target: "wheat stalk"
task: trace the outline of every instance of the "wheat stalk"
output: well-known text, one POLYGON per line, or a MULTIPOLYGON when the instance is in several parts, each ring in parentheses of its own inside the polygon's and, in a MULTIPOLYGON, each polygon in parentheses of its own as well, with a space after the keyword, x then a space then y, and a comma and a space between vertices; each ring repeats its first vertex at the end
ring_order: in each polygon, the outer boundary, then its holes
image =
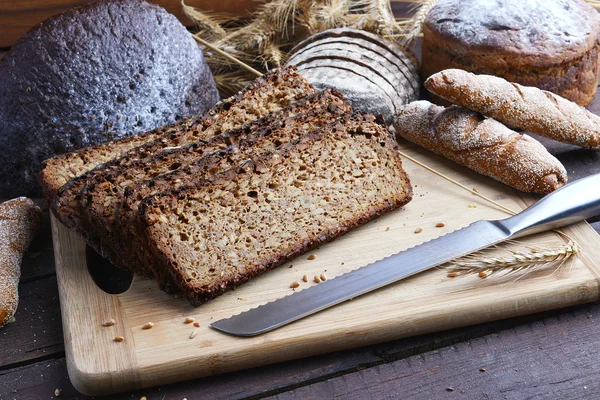
POLYGON ((212 13, 201 11, 194 7, 186 5, 184 0, 181 0, 182 9, 185 16, 189 18, 194 24, 199 32, 203 32, 203 36, 208 36, 214 39, 225 35, 226 33, 225 29, 220 25, 227 22, 228 18, 220 14, 212 13))
POLYGON ((234 70, 232 71, 216 71, 213 75, 216 84, 224 98, 231 96, 248 86, 255 78, 254 74, 248 73, 244 70, 234 70))
POLYGON ((490 257, 486 256, 483 252, 478 252, 455 261, 446 268, 449 277, 454 277, 469 274, 477 274, 481 277, 486 277, 494 273, 505 271, 511 273, 526 269, 530 270, 546 265, 558 262, 562 264, 572 257, 577 255, 581 249, 579 245, 571 239, 568 243, 552 249, 529 248, 529 251, 520 251, 506 250, 509 254, 508 256, 490 257))
POLYGON ((398 22, 398 25, 404 29, 404 35, 400 41, 402 45, 409 46, 422 32, 424 22, 428 14, 431 10, 440 0, 422 0, 414 3, 414 7, 416 11, 412 18, 407 20, 398 22))
POLYGON ((591 6, 597 9, 600 9, 600 1, 598 0, 586 0, 591 6))

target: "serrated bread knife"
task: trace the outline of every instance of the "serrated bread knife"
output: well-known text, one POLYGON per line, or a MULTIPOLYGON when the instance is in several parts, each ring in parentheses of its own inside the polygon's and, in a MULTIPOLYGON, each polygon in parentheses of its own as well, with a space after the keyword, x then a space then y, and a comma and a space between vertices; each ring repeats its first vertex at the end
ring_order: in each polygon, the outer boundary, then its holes
POLYGON ((518 214, 502 220, 492 221, 478 221, 464 228, 411 248, 335 278, 234 316, 211 323, 211 327, 226 333, 238 336, 255 336, 272 330, 332 306, 357 297, 454 259, 503 241, 541 232, 571 224, 600 214, 600 174, 596 174, 571 183, 548 195, 518 214))

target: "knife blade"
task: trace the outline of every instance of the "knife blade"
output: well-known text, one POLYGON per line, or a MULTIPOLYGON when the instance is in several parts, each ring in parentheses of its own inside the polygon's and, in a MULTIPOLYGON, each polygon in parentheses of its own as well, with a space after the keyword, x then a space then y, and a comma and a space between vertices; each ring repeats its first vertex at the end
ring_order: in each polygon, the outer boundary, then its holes
POLYGON ((444 263, 501 242, 507 240, 560 227, 592 217, 600 213, 600 174, 595 174, 569 184, 545 197, 520 213, 506 219, 495 221, 479 221, 461 229, 403 251, 335 278, 234 316, 214 322, 210 326, 215 329, 235 336, 255 336, 272 330, 335 305, 388 285, 444 263))

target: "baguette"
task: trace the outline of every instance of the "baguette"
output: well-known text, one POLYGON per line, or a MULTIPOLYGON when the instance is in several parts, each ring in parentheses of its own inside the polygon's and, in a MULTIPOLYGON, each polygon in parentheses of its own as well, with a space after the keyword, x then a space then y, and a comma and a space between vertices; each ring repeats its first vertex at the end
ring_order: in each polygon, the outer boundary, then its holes
POLYGON ((432 104, 426 101, 417 101, 407 105, 395 116, 394 127, 398 135, 414 143, 484 175, 495 179, 524 192, 549 193, 566 184, 568 175, 561 163, 546 150, 544 146, 528 135, 521 135, 493 119, 487 118, 476 112, 457 106, 443 107, 432 104))
POLYGON ((478 75, 457 69, 448 69, 435 74, 428 78, 424 84, 429 91, 454 104, 470 109, 497 120, 511 127, 535 133, 562 142, 600 151, 600 118, 580 106, 553 93, 533 87, 523 86, 491 75, 478 75))
POLYGON ((105 227, 95 229, 101 248, 111 250, 104 253, 108 255, 114 254, 116 259, 110 259, 115 265, 141 273, 150 273, 152 260, 144 256, 144 246, 136 240, 135 224, 137 216, 137 203, 129 202, 125 208, 121 206, 125 199, 139 199, 205 177, 209 173, 219 172, 225 163, 230 169, 258 154, 264 154, 315 129, 338 118, 343 113, 350 110, 350 106, 344 101, 340 93, 329 90, 305 98, 239 129, 231 130, 207 140, 169 150, 163 151, 155 156, 133 162, 125 171, 118 170, 96 176, 89 180, 84 197, 88 205, 86 209, 90 225, 105 227), (200 161, 205 157, 215 161, 223 158, 225 162, 203 168, 184 168, 200 161), (137 184, 145 181, 146 185, 136 189, 137 184), (223 151, 232 144, 234 148, 223 151), (167 174, 164 180, 162 174, 167 174), (235 145, 242 139, 242 143, 235 145))
POLYGON ((173 190, 145 199, 139 209, 149 245, 164 270, 169 271, 184 295, 194 306, 235 287, 257 275, 273 268, 319 244, 329 241, 371 219, 405 204, 411 199, 412 189, 397 152, 397 144, 386 128, 375 123, 372 115, 347 115, 341 119, 304 137, 299 143, 286 145, 272 154, 179 190, 173 190))
POLYGON ((13 316, 18 304, 18 286, 21 273, 20 268, 23 255, 38 231, 43 221, 42 211, 35 205, 31 199, 20 197, 0 204, 0 327, 8 323, 13 316))

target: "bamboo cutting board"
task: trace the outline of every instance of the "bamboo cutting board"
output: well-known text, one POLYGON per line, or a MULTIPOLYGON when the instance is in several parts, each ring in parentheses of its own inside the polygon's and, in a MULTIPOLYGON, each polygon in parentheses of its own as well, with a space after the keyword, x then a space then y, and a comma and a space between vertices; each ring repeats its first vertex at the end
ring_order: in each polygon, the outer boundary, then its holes
MULTIPOLYGON (((52 227, 66 351, 70 380, 77 389, 86 395, 103 395, 237 370, 401 338, 594 301, 599 299, 600 238, 588 224, 581 223, 562 230, 582 247, 580 254, 557 269, 557 264, 538 269, 524 276, 496 275, 483 279, 476 276, 449 278, 444 270, 434 269, 345 303, 258 337, 242 338, 225 335, 209 328, 209 323, 241 312, 292 293, 290 282, 300 282, 299 290, 317 284, 302 282, 302 275, 314 276, 325 272, 331 278, 482 219, 498 219, 508 217, 505 212, 405 159, 404 164, 414 186, 414 197, 411 203, 280 267, 198 308, 191 307, 185 300, 159 291, 152 280, 136 277, 128 291, 118 295, 110 295, 98 288, 88 273, 86 262, 86 247, 81 239, 54 219, 52 227), (200 323, 200 329, 184 323, 187 316, 200 323), (102 327, 103 323, 112 318, 117 322, 113 327, 102 327), (154 322, 153 329, 141 329, 148 322, 154 322), (116 335, 124 336, 123 342, 113 341, 116 335), (190 333, 196 329, 198 334, 190 340, 190 333), (308 260, 308 254, 316 254, 316 259, 308 260), (434 226, 439 222, 446 224, 441 228, 434 226)), ((406 153, 513 210, 520 210, 534 201, 533 197, 521 195, 505 186, 403 142, 401 147, 406 153)), ((519 244, 509 246, 522 249, 526 245, 555 246, 565 243, 566 239, 555 233, 545 233, 522 239, 519 244)), ((502 246, 492 252, 503 252, 502 246)))

